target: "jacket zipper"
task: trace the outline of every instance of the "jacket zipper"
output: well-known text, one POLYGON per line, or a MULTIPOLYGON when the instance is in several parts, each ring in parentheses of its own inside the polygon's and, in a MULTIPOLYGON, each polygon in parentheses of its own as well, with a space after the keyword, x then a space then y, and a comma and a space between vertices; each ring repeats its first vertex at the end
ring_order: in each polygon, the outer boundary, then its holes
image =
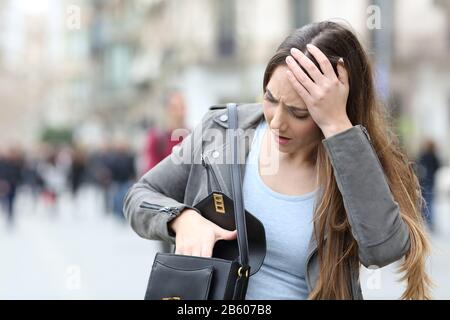
POLYGON ((381 169, 387 181, 387 177, 383 167, 380 160, 379 159, 378 155, 374 147, 371 139, 369 134, 367 130, 364 126, 360 125, 359 125, 366 137, 369 142, 375 156, 381 169))
POLYGON ((201 156, 202 164, 208 171, 210 168, 210 171, 213 177, 215 183, 221 190, 222 188, 221 184, 220 184, 214 169, 212 165, 210 163, 208 157, 202 154, 201 156))
POLYGON ((143 201, 140 206, 142 208, 156 210, 158 210, 164 206, 149 203, 145 201, 143 201))
POLYGON ((154 210, 154 211, 163 212, 167 213, 171 215, 176 215, 179 211, 180 210, 176 207, 167 207, 155 204, 149 203, 145 201, 144 201, 140 204, 140 208, 154 210))

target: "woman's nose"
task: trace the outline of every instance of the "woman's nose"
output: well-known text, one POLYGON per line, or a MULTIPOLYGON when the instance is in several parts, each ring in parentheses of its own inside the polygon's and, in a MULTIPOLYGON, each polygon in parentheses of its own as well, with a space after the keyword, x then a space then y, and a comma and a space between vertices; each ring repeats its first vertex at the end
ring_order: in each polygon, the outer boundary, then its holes
POLYGON ((274 113, 270 126, 273 130, 278 130, 282 132, 284 132, 285 126, 286 126, 286 122, 284 118, 285 115, 283 109, 281 105, 278 105, 274 113))

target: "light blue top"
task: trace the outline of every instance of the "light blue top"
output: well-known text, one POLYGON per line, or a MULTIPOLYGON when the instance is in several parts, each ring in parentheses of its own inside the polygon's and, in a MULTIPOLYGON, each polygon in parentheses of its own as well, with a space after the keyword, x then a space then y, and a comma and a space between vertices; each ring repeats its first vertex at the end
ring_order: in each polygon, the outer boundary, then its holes
POLYGON ((265 228, 267 247, 266 257, 263 264, 258 272, 250 277, 246 299, 251 300, 301 300, 307 298, 308 292, 305 277, 305 266, 307 251, 313 227, 312 223, 314 204, 318 190, 299 196, 281 194, 270 189, 261 179, 258 162, 262 138, 267 128, 267 122, 263 119, 258 126, 247 159, 243 187, 245 209, 258 218, 263 224, 265 228))

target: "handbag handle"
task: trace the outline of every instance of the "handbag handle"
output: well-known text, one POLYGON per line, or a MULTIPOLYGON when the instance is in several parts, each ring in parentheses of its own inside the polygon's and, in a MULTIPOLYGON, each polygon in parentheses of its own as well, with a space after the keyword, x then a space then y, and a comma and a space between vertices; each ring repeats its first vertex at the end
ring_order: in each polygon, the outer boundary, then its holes
POLYGON ((228 135, 231 147, 231 152, 233 163, 229 166, 232 180, 232 191, 237 232, 238 232, 237 237, 239 253, 239 262, 241 266, 245 271, 248 276, 249 272, 248 244, 246 223, 241 178, 241 166, 239 163, 239 141, 238 123, 237 105, 234 103, 227 104, 229 124, 228 135))

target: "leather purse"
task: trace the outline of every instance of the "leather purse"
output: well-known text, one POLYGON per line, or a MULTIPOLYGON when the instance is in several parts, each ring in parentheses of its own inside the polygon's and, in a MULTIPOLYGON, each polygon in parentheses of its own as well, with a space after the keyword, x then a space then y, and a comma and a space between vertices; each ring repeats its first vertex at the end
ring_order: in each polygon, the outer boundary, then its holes
POLYGON ((266 242, 263 224, 255 217, 244 209, 241 179, 241 169, 238 163, 238 135, 232 133, 237 127, 237 109, 236 104, 227 104, 229 124, 228 134, 230 139, 233 163, 229 166, 232 179, 232 199, 219 190, 212 191, 209 195, 194 206, 206 218, 223 228, 229 230, 237 229, 237 239, 233 241, 220 240, 215 244, 211 258, 182 255, 170 253, 157 253, 154 260, 145 296, 145 300, 244 300, 250 276, 258 271, 263 262, 266 251, 266 242))

